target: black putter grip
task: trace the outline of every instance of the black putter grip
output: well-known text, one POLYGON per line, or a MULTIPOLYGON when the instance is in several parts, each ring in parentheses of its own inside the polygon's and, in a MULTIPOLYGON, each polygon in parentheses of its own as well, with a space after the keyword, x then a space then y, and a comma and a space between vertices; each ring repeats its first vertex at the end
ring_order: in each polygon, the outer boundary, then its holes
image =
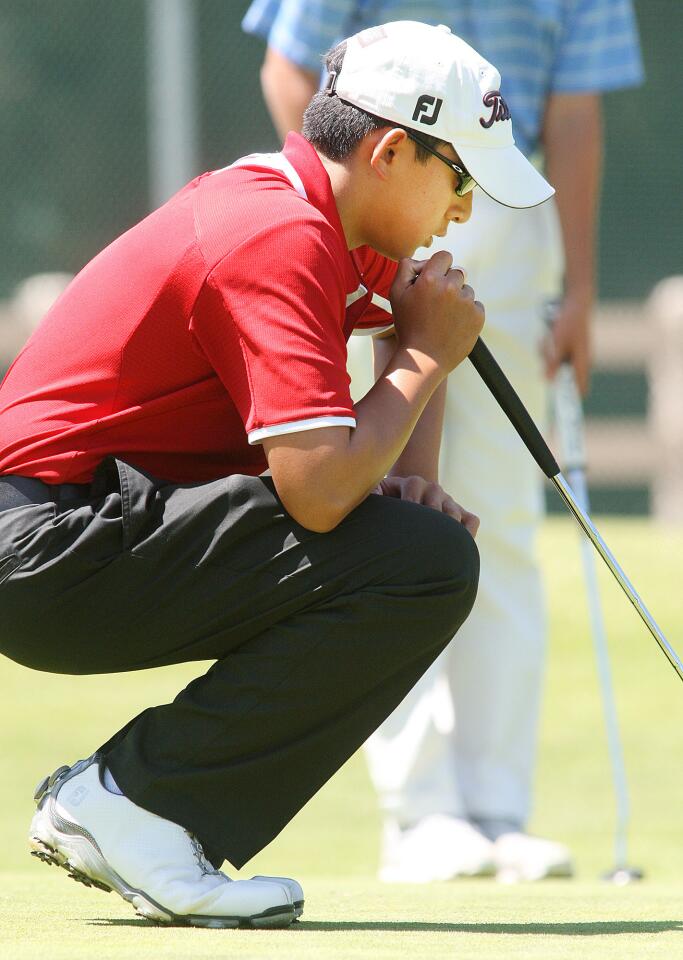
POLYGON ((538 465, 549 479, 560 473, 560 468, 537 427, 514 389, 491 353, 482 340, 478 338, 469 356, 475 368, 525 444, 538 465))

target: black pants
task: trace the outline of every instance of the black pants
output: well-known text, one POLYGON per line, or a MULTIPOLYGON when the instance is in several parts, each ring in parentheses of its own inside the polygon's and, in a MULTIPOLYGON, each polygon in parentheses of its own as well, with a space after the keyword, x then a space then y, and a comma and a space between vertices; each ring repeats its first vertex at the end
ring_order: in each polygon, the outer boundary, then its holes
POLYGON ((477 591, 478 555, 473 540, 460 524, 429 508, 372 494, 333 531, 322 535, 304 530, 283 510, 270 479, 236 476, 204 484, 180 485, 161 482, 120 461, 105 461, 91 490, 44 488, 52 499, 0 511, 0 651, 17 662, 47 672, 82 674, 123 671, 209 658, 217 660, 207 673, 190 683, 172 703, 147 709, 101 747, 119 787, 137 804, 196 833, 216 862, 225 858, 238 868, 266 845, 392 711, 453 636, 470 611, 477 591))

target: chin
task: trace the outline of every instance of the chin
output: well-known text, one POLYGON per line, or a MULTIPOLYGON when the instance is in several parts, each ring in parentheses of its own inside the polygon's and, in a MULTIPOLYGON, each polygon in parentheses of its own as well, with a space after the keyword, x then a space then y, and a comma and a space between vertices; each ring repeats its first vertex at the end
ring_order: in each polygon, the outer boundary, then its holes
POLYGON ((391 260, 398 262, 403 259, 413 257, 416 251, 424 246, 424 240, 417 243, 414 241, 400 248, 393 246, 388 247, 381 243, 374 244, 374 243, 369 244, 372 249, 391 260))
POLYGON ((390 249, 378 244, 368 244, 372 249, 381 255, 393 261, 397 262, 406 257, 412 256, 410 253, 398 252, 394 249, 390 249))

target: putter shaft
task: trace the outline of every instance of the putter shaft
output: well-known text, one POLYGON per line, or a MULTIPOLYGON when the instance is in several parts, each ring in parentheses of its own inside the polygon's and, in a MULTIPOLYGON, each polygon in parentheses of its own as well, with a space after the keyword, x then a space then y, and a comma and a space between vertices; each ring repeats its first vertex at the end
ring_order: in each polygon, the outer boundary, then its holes
POLYGON ((563 475, 559 473, 550 478, 563 500, 582 528, 622 588, 641 618, 677 673, 680 679, 683 680, 683 663, 666 639, 652 616, 616 559, 611 552, 588 516, 580 507, 563 475))
POLYGON ((565 503, 609 568, 681 680, 683 681, 683 664, 669 643, 589 518, 576 501, 552 453, 516 392, 480 337, 468 357, 541 469, 554 485, 565 503))

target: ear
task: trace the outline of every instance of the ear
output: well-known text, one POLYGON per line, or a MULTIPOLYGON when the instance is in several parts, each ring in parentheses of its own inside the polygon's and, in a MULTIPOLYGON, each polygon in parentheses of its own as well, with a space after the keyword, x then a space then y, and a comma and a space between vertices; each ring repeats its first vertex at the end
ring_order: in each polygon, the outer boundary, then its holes
POLYGON ((406 131, 400 128, 393 128, 384 132, 373 147, 370 159, 370 165, 374 171, 381 179, 385 180, 389 177, 392 166, 395 162, 397 155, 406 148, 409 141, 406 131))

